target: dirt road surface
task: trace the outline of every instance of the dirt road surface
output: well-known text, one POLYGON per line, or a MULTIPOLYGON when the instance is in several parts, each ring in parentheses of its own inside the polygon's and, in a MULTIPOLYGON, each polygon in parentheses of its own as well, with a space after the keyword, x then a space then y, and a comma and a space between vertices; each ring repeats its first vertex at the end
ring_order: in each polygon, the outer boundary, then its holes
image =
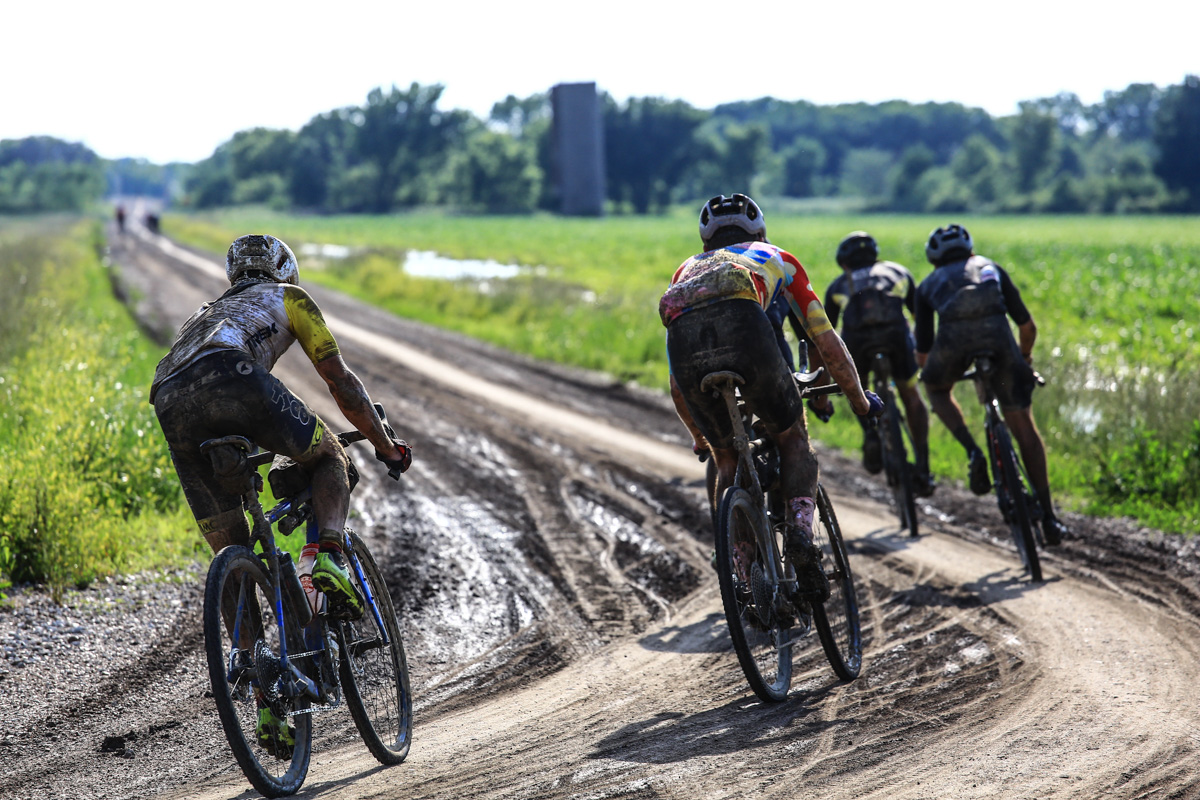
MULTIPOLYGON (((897 529, 882 486, 853 462, 821 450, 823 483, 832 490, 857 575, 865 638, 863 674, 851 683, 837 681, 814 636, 798 649, 792 694, 783 704, 761 705, 749 690, 730 646, 714 575, 707 565, 712 540, 703 508, 702 476, 666 397, 569 369, 531 361, 397 318, 311 286, 352 365, 417 454, 402 484, 389 481, 365 449, 355 456, 364 480, 355 496, 352 521, 382 563, 401 617, 417 703, 412 752, 403 765, 382 769, 363 747, 344 708, 318 717, 314 759, 301 797, 356 798, 1095 798, 1200 797, 1200 563, 1194 546, 1123 521, 1069 516, 1072 538, 1044 557, 1045 582, 1031 585, 1022 575, 993 501, 945 484, 923 506, 925 535, 914 541, 897 529)), ((38 592, 18 590, 0 620, 0 798, 254 797, 229 754, 208 691, 200 628, 201 567, 172 576, 136 576, 76 592, 58 609, 38 592)), ((189 312, 224 289, 220 261, 137 231, 110 241, 113 276, 147 328, 168 340, 189 312)), ((288 353, 276 372, 338 427, 348 427, 302 354, 288 353)))

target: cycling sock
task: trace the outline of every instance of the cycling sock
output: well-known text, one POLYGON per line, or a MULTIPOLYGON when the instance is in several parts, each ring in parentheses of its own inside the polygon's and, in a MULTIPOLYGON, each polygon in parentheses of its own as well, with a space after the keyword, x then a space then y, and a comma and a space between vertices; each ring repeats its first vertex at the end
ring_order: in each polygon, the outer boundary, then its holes
POLYGON ((813 522, 813 517, 815 509, 815 501, 810 497, 795 497, 788 502, 789 509, 797 526, 807 533, 811 534, 813 522))
POLYGON ((967 451, 968 455, 970 455, 980 450, 979 449, 973 437, 965 423, 950 431, 954 437, 967 451))
POLYGON ((342 553, 342 532, 330 529, 321 530, 318 544, 319 552, 331 552, 342 553))

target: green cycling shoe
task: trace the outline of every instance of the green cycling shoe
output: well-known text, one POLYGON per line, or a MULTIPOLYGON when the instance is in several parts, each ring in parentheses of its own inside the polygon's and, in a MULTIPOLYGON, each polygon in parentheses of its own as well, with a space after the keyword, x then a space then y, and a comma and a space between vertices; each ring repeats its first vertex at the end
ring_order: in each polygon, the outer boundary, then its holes
POLYGON ((259 746, 279 759, 284 760, 290 759, 295 746, 295 728, 275 715, 270 708, 262 707, 258 709, 258 721, 256 727, 256 735, 259 746))
POLYGON ((328 615, 337 619, 354 620, 361 618, 365 605, 365 600, 352 580, 339 552, 323 551, 318 554, 314 563, 312 575, 313 586, 325 594, 328 604, 328 615))

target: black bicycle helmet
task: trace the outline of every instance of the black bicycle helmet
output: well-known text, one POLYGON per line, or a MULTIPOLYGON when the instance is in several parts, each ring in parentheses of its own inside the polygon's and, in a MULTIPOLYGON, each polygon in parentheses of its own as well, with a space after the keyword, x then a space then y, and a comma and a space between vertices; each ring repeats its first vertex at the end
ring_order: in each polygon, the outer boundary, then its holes
POLYGON ((838 265, 844 268, 856 268, 873 265, 878 259, 878 246, 876 241, 871 235, 864 231, 855 231, 845 237, 838 246, 835 257, 838 265))
POLYGON ((702 240, 706 242, 712 239, 718 229, 726 227, 735 227, 745 231, 751 238, 765 233, 765 223, 761 209, 748 195, 736 193, 728 197, 721 195, 716 196, 707 201, 700 210, 699 221, 699 231, 702 240))
POLYGON ((932 232, 926 244, 925 253, 930 263, 936 266, 957 258, 967 258, 973 253, 973 242, 969 233, 965 227, 957 224, 950 224, 944 228, 940 227, 932 232))

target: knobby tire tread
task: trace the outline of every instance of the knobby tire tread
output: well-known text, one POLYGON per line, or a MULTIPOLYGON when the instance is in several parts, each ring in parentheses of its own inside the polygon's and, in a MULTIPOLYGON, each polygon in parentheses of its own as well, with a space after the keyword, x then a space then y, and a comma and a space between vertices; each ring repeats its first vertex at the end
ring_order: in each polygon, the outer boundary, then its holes
MULTIPOLYGON (((404 761, 410 749, 412 736, 412 700, 410 680, 399 626, 392 601, 381 571, 366 545, 355 532, 347 530, 353 551, 360 562, 390 639, 390 668, 393 675, 387 679, 396 683, 396 711, 399 716, 399 724, 394 741, 389 742, 377 731, 369 709, 363 699, 347 648, 346 637, 351 625, 340 625, 337 630, 342 652, 339 668, 343 689, 352 718, 370 752, 382 765, 395 765, 404 761)), ((364 618, 370 617, 369 607, 364 613, 364 618)), ((370 627, 375 627, 372 619, 370 627)))
POLYGON ((996 458, 999 462, 1001 479, 1011 505, 1012 518, 1009 525, 1015 544, 1032 581, 1041 582, 1043 577, 1027 496, 1017 463, 1017 455, 1007 428, 1002 426, 996 426, 993 432, 996 450, 996 458))
MULTIPOLYGON (((293 794, 301 788, 306 777, 311 755, 311 715, 300 714, 292 718, 296 741, 287 771, 281 776, 272 775, 260 760, 260 754, 271 760, 275 757, 258 747, 257 741, 248 741, 238 718, 238 709, 230 695, 226 672, 228 654, 224 652, 225 624, 221 610, 221 599, 225 585, 240 573, 247 575, 266 593, 271 593, 269 578, 261 560, 246 546, 232 545, 222 549, 211 563, 206 582, 203 611, 203 623, 206 653, 213 693, 226 738, 241 769, 254 788, 266 797, 279 797, 293 794)), ((301 653, 303 646, 299 624, 284 596, 285 629, 289 632, 289 650, 301 653)))
POLYGON ((720 589, 727 622, 733 646, 748 683, 756 695, 765 702, 778 702, 786 699, 790 687, 792 672, 791 643, 778 650, 775 678, 773 682, 762 674, 751 647, 750 640, 761 633, 753 630, 748 633, 741 612, 733 571, 733 522, 735 515, 741 515, 749 522, 754 522, 756 540, 761 543, 769 532, 762 529, 761 500, 757 501, 742 487, 730 487, 724 493, 718 511, 718 524, 715 531, 715 545, 720 589))
POLYGON ((814 533, 825 554, 824 568, 834 590, 824 605, 813 603, 813 621, 827 657, 835 673, 844 681, 854 680, 861 673, 862 651, 860 618, 853 578, 843 537, 831 502, 823 486, 817 485, 817 529, 814 533), (840 623, 845 620, 844 642, 839 642, 832 623, 840 623))

